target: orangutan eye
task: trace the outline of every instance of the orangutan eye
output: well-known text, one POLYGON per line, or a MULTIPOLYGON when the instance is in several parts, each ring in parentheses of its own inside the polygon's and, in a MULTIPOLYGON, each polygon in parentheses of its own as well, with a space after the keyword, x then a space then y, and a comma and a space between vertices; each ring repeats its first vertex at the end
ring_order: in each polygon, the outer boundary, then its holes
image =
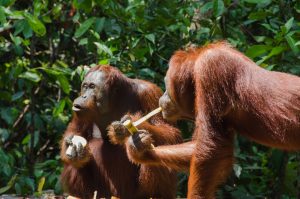
POLYGON ((85 83, 83 84, 82 85, 82 89, 86 89, 87 88, 87 84, 85 83))
POLYGON ((91 89, 94 89, 95 87, 95 83, 94 85, 93 83, 89 85, 90 90, 91 89))

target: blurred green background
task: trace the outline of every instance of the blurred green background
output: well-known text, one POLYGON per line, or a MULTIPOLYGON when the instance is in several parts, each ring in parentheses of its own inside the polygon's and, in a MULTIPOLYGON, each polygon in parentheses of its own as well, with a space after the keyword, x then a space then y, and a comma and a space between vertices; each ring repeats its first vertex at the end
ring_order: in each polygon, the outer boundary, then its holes
MULTIPOLYGON (((78 94, 85 69, 82 65, 109 64, 117 67, 128 76, 150 80, 164 88, 163 79, 169 58, 175 50, 190 44, 202 45, 217 40, 226 40, 255 61, 259 66, 269 69, 300 75, 300 0, 214 0, 210 1, 182 0, 76 0, 72 1, 62 0, 0 0, 0 194, 39 195, 45 190, 54 190, 56 194, 62 194, 59 178, 62 166, 59 156, 59 142, 66 126, 71 117, 71 102, 78 94)), ((300 198, 300 155, 296 153, 288 153, 264 147, 239 137, 236 141, 236 162, 231 176, 218 192, 218 198, 300 198)), ((185 197, 187 178, 186 174, 179 174, 178 196, 185 197)), ((180 124, 186 139, 191 135, 191 125, 186 123, 180 124)))

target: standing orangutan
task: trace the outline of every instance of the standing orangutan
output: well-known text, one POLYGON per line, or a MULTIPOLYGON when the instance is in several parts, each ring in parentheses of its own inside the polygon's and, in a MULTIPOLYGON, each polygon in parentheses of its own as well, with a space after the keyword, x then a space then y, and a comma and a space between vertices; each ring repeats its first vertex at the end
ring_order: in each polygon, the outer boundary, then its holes
POLYGON ((188 185, 188 198, 192 199, 199 198, 209 199, 214 198, 217 187, 224 181, 232 169, 233 159, 233 142, 234 134, 238 133, 260 144, 285 150, 300 150, 300 78, 293 75, 277 72, 270 72, 258 66, 244 55, 223 42, 219 42, 200 48, 193 48, 186 51, 177 51, 171 58, 165 80, 166 91, 160 99, 159 103, 163 110, 163 117, 169 120, 190 119, 195 121, 194 139, 197 144, 191 161, 190 174, 188 185))
MULTIPOLYGON (((98 66, 92 68, 86 75, 82 84, 80 96, 73 103, 73 109, 74 113, 73 118, 63 136, 61 151, 61 157, 64 162, 64 168, 61 177, 62 183, 65 189, 70 195, 82 198, 92 198, 94 191, 97 191, 97 197, 108 197, 115 196, 123 199, 146 198, 154 197, 163 198, 174 198, 176 191, 176 172, 164 167, 143 165, 138 166, 130 162, 127 157, 126 150, 123 146, 117 145, 113 145, 108 139, 106 128, 111 122, 120 118, 126 113, 135 113, 140 112, 144 114, 157 107, 159 97, 162 95, 161 90, 153 84, 146 81, 135 79, 130 79, 125 76, 117 69, 109 66, 98 66), (77 143, 75 150, 70 153, 66 153, 69 146, 74 144, 72 140, 74 135, 84 137, 87 141, 86 147, 82 142, 77 143)), ((155 145, 172 144, 180 143, 182 140, 179 131, 175 128, 163 121, 162 117, 158 115, 149 120, 149 125, 155 126, 151 132, 155 145)))

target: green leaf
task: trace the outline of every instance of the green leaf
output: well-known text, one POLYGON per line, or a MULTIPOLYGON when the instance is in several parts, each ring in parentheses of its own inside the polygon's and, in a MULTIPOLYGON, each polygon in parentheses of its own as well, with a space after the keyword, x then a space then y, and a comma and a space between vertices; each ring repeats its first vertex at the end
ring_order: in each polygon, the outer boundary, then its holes
POLYGON ((136 39, 132 42, 132 48, 135 48, 138 44, 140 42, 140 38, 136 39))
POLYGON ((77 38, 83 35, 91 26, 95 21, 96 19, 97 18, 93 17, 91 18, 90 18, 83 22, 77 30, 76 30, 75 34, 75 38, 77 38))
POLYGON ((97 31, 91 30, 90 29, 90 33, 94 36, 96 40, 100 40, 100 36, 99 33, 95 32, 97 31))
POLYGON ((213 2, 209 2, 205 3, 200 9, 200 12, 204 14, 209 11, 209 10, 213 8, 213 2))
POLYGON ((61 4, 55 4, 57 5, 53 7, 52 12, 53 19, 58 19, 59 17, 60 15, 61 17, 62 11, 61 13, 63 5, 61 4))
POLYGON ((135 58, 133 54, 129 53, 128 56, 129 56, 131 61, 135 61, 135 58))
POLYGON ((149 49, 147 48, 135 48, 133 52, 134 52, 134 56, 138 59, 140 59, 144 57, 145 55, 145 54, 149 52, 149 49))
POLYGON ((24 12, 24 16, 27 21, 32 29, 37 35, 38 36, 44 36, 46 33, 46 29, 44 25, 37 17, 30 14, 26 12, 24 12))
POLYGON ((31 189, 32 192, 33 190, 34 192, 35 188, 34 180, 28 177, 26 177, 24 178, 26 185, 28 185, 31 189))
POLYGON ((8 7, 14 4, 15 0, 1 0, 0 3, 1 6, 8 7))
POLYGON ((66 104, 66 100, 64 99, 62 100, 60 100, 59 103, 58 103, 53 111, 53 115, 56 117, 61 113, 62 113, 64 109, 66 104))
POLYGON ((253 58, 257 57, 265 53, 269 50, 271 49, 271 47, 266 45, 254 45, 250 47, 249 47, 247 51, 245 53, 248 57, 253 58))
POLYGON ((36 83, 40 81, 41 79, 40 75, 35 72, 31 71, 33 72, 29 71, 27 71, 19 75, 20 78, 23 78, 29 80, 33 82, 37 82, 36 83))
POLYGON ((299 52, 299 50, 294 39, 291 37, 293 36, 287 35, 286 34, 285 38, 290 47, 295 55, 297 55, 299 52))
POLYGON ((286 22, 284 26, 285 26, 286 30, 286 32, 290 32, 289 31, 293 25, 294 19, 294 17, 291 18, 286 22))
POLYGON ((214 16, 217 17, 223 14, 223 13, 225 9, 225 8, 223 0, 214 0, 213 4, 213 8, 214 16))
POLYGON ((148 47, 150 55, 152 55, 154 51, 153 47, 149 44, 148 43, 148 47))
POLYGON ((43 170, 39 170, 35 168, 34 171, 34 176, 37 178, 41 178, 44 174, 45 172, 43 170))
POLYGON ((82 9, 86 12, 90 12, 91 11, 93 7, 92 4, 92 0, 73 0, 73 5, 77 8, 82 9))
POLYGON ((104 27, 105 21, 105 17, 101 17, 103 18, 97 18, 95 22, 95 31, 99 33, 102 32, 102 31, 104 27))
POLYGON ((25 21, 25 23, 24 27, 23 32, 22 32, 25 38, 27 39, 31 37, 32 37, 33 33, 33 31, 27 21, 25 21))
MULTIPOLYGON (((98 64, 101 65, 105 65, 109 64, 109 59, 103 59, 99 61, 98 64)), ((83 79, 83 78, 82 77, 82 79, 83 79)))
POLYGON ((64 92, 64 93, 69 94, 70 92, 70 85, 68 79, 63 75, 59 75, 58 77, 58 81, 60 86, 64 92))
POLYGON ((80 40, 78 45, 84 45, 88 44, 88 39, 86 38, 84 38, 80 40))
POLYGON ((42 9, 44 5, 40 0, 34 0, 33 3, 34 16, 39 16, 42 9))
POLYGON ((270 24, 264 23, 262 24, 261 25, 275 34, 277 34, 277 30, 276 30, 273 28, 272 27, 270 24))
POLYGON ((140 70, 140 75, 144 77, 147 77, 148 76, 154 79, 156 74, 152 69, 148 68, 144 68, 140 70))
POLYGON ((268 15, 269 14, 265 11, 261 10, 259 11, 250 13, 249 17, 247 18, 254 20, 261 20, 265 19, 268 15))
POLYGON ((35 168, 38 169, 52 168, 57 166, 57 161, 55 160, 46 160, 46 161, 38 163, 35 164, 35 168))
POLYGON ((10 37, 12 41, 13 41, 16 46, 20 45, 22 42, 22 38, 18 36, 14 36, 11 34, 10 33, 10 37))
POLYGON ((298 2, 294 7, 296 12, 299 13, 300 13, 300 3, 298 2))
POLYGON ((68 71, 68 64, 61 60, 57 60, 56 62, 61 66, 64 68, 59 67, 61 68, 56 68, 56 70, 59 70, 65 73, 65 74, 68 73, 69 73, 70 69, 68 71))
POLYGON ((41 118, 39 114, 34 114, 34 127, 35 125, 36 129, 40 129, 44 128, 44 124, 42 119, 41 118))
POLYGON ((40 134, 41 132, 37 130, 35 131, 34 132, 34 141, 33 146, 36 147, 39 142, 40 136, 40 134))
POLYGON ((149 34, 145 35, 145 37, 146 38, 154 44, 155 44, 155 35, 153 34, 149 34))
POLYGON ((15 101, 22 97, 24 95, 24 91, 20 91, 14 94, 13 93, 12 100, 13 101, 15 101))
POLYGON ((31 139, 31 134, 27 134, 22 141, 21 144, 24 145, 28 144, 31 139))
POLYGON ((12 108, 8 107, 9 108, 2 108, 1 111, 1 117, 7 124, 12 125, 16 118, 17 118, 18 114, 18 110, 16 108, 12 108))
POLYGON ((279 54, 286 49, 284 46, 276 46, 278 47, 274 47, 269 54, 268 57, 271 57, 279 54))
POLYGON ((270 0, 244 0, 244 2, 246 2, 254 4, 269 4, 270 2, 270 0))
POLYGON ((295 47, 296 46, 300 45, 300 41, 298 41, 295 43, 295 47))
POLYGON ((26 20, 19 20, 15 22, 14 26, 15 30, 13 35, 16 36, 17 35, 24 30, 26 24, 27 24, 26 20))
POLYGON ((5 9, 5 13, 10 16, 11 19, 14 19, 19 20, 24 19, 24 15, 23 17, 24 11, 13 11, 13 12, 9 9, 5 9))
POLYGON ((24 51, 23 52, 23 48, 19 45, 13 45, 14 49, 13 47, 15 53, 19 56, 22 56, 24 51))
POLYGON ((58 193, 62 192, 62 185, 60 180, 56 180, 56 183, 54 189, 55 187, 55 192, 59 192, 58 193))
POLYGON ((10 180, 5 187, 0 188, 0 194, 2 194, 9 190, 14 184, 16 180, 17 176, 18 175, 14 175, 10 180))
POLYGON ((269 65, 264 68, 268 70, 270 71, 274 69, 273 68, 275 67, 275 64, 271 64, 273 65, 269 65))
POLYGON ((7 176, 9 176, 10 175, 12 170, 10 166, 11 165, 5 164, 7 165, 3 165, 2 170, 5 174, 7 176))
POLYGON ((51 23, 52 21, 50 16, 42 16, 42 21, 45 23, 51 23))
POLYGON ((54 68, 40 68, 38 69, 44 70, 47 74, 57 76, 61 75, 62 73, 54 68))
POLYGON ((4 9, 1 5, 0 8, 0 24, 2 25, 6 23, 7 21, 6 22, 5 8, 4 9))
POLYGON ((109 56, 113 56, 113 55, 110 49, 105 45, 98 42, 94 42, 94 43, 98 49, 98 51, 99 49, 101 53, 101 51, 106 52, 104 53, 111 55, 109 56))
MULTIPOLYGON (((9 138, 10 134, 8 130, 9 129, 0 128, 0 139, 3 143, 4 142, 9 138)), ((1 155, 0 158, 1 160, 1 155)))
POLYGON ((15 186, 14 186, 16 193, 20 195, 22 193, 22 189, 20 184, 19 183, 15 183, 15 186))
POLYGON ((272 48, 271 52, 266 56, 265 56, 260 60, 255 63, 259 65, 261 64, 270 58, 274 56, 279 54, 287 48, 283 46, 277 46, 273 48, 272 48))
POLYGON ((256 42, 260 43, 265 41, 267 38, 266 36, 253 36, 253 38, 254 38, 256 42))

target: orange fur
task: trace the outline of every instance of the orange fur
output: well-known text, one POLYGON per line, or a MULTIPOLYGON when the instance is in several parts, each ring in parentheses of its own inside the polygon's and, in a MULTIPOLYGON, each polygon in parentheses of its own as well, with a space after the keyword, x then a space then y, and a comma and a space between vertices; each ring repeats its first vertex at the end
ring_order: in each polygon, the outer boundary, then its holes
MULTIPOLYGON (((157 107, 158 100, 162 93, 159 87, 151 83, 146 81, 128 78, 117 69, 110 66, 96 66, 87 73, 86 78, 93 73, 105 73, 104 81, 100 81, 104 90, 100 90, 100 94, 107 94, 109 103, 107 107, 110 111, 103 113, 98 109, 93 100, 88 100, 89 114, 74 114, 73 118, 65 132, 63 137, 73 134, 79 135, 85 138, 88 142, 87 147, 86 159, 70 161, 65 157, 66 146, 62 145, 61 155, 64 162, 64 168, 61 177, 64 190, 69 192, 73 196, 84 198, 92 198, 94 191, 97 191, 97 197, 108 197, 115 196, 126 199, 137 198, 148 198, 152 197, 165 198, 174 198, 176 191, 176 172, 160 166, 143 165, 139 166, 131 163, 127 156, 126 149, 122 146, 114 145, 108 140, 106 127, 112 122, 119 119, 127 112, 132 113, 141 112, 143 115, 157 107), (93 138, 93 124, 96 124, 100 129, 102 138, 93 138)), ((175 144, 182 141, 179 131, 164 122, 161 116, 157 115, 150 119, 153 125, 159 124, 163 129, 171 129, 167 135, 158 135, 155 138, 157 145, 168 144, 175 144)), ((95 89, 101 86, 96 84, 95 89)))
POLYGON ((167 82, 167 91, 174 102, 184 117, 195 120, 194 138, 197 143, 192 159, 188 189, 188 198, 213 198, 219 184, 225 180, 231 170, 233 159, 233 136, 235 132, 239 133, 256 142, 270 147, 274 147, 285 150, 300 150, 300 78, 289 74, 268 71, 258 66, 251 60, 224 42, 219 42, 200 48, 192 48, 186 51, 177 51, 170 60, 169 69, 166 76, 167 82))

